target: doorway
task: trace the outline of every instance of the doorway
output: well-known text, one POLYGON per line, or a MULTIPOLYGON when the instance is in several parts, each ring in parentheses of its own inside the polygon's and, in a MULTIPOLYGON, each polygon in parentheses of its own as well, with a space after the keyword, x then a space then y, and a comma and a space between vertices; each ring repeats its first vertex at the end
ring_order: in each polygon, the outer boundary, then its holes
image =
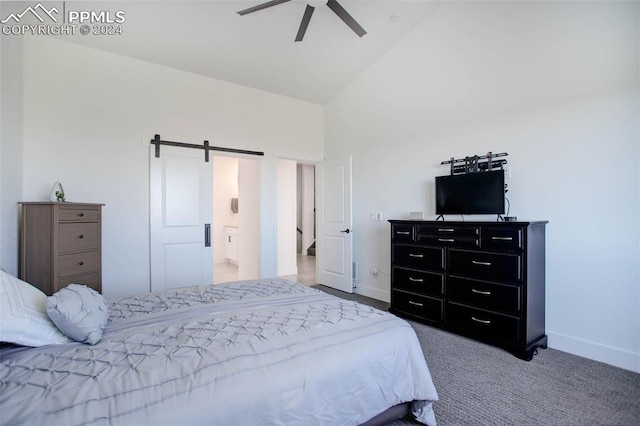
POLYGON ((251 158, 222 155, 213 155, 213 222, 212 226, 213 236, 213 284, 226 282, 252 279, 256 279, 260 276, 259 231, 260 216, 259 191, 260 161, 251 158))

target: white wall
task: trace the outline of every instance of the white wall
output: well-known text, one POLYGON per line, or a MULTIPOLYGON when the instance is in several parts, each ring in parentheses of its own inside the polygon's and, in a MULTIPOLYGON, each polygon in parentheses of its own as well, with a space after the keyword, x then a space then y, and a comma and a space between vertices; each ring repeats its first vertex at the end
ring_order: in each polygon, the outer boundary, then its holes
POLYGON ((219 155, 213 155, 213 187, 214 189, 213 200, 214 215, 212 227, 213 259, 214 263, 218 263, 225 262, 225 245, 224 226, 238 226, 238 214, 232 212, 231 207, 231 198, 238 198, 238 158, 230 157, 219 155))
MULTIPOLYGON (((296 184, 296 206, 297 204, 296 213, 296 224, 297 228, 301 229, 302 225, 302 203, 303 199, 302 164, 298 163, 297 165, 296 184)), ((301 254, 302 250, 302 238, 301 234, 297 231, 296 240, 296 252, 301 254)))
MULTIPOLYGON (((261 276, 275 275, 274 151, 293 158, 321 159, 323 155, 323 112, 320 106, 100 51, 45 37, 26 37, 24 41, 24 159, 22 200, 45 200, 54 181, 61 180, 70 201, 100 202, 106 204, 103 211, 103 290, 109 296, 149 292, 149 155, 148 140, 157 132, 165 139, 194 143, 210 140, 211 145, 263 151, 265 156, 257 162, 260 193, 257 211, 261 238, 258 250, 261 276)), ((2 240, 2 250, 7 250, 8 243, 2 240)))
MULTIPOLYGON (((22 200, 22 173, 23 111, 22 68, 22 39, 18 37, 2 36, 0 42, 0 175, 0 268, 14 275, 18 275, 18 217, 19 207, 17 203, 22 200)), ((0 16, 5 16, 4 9, 0 3, 0 16)))
POLYGON ((511 214, 522 220, 550 220, 547 231, 546 327, 550 346, 640 372, 640 249, 639 74, 638 2, 452 2, 441 7, 325 106, 326 158, 353 153, 354 258, 361 270, 357 291, 374 297, 389 299, 389 223, 368 221, 368 211, 382 211, 384 219, 408 217, 410 211, 423 211, 434 220, 434 176, 449 173, 442 160, 489 152, 509 152, 511 214), (383 272, 376 278, 368 272, 375 266, 383 272))
POLYGON ((297 202, 297 165, 296 161, 283 159, 277 159, 277 167, 277 262, 278 266, 277 273, 278 276, 297 274, 297 254, 296 246, 297 232, 296 228, 297 202))
POLYGON ((315 215, 314 211, 315 205, 315 166, 308 164, 301 164, 299 171, 301 175, 301 181, 302 191, 301 195, 302 199, 300 205, 301 212, 302 248, 302 254, 307 255, 307 249, 311 246, 315 239, 315 215))
MULTIPOLYGON (((237 246, 238 250, 238 279, 242 280, 255 279, 261 277, 261 258, 263 254, 255 236, 264 235, 264 227, 261 221, 261 209, 261 205, 260 180, 265 178, 261 170, 265 166, 265 161, 247 158, 240 158, 238 166, 239 193, 238 208, 239 213, 237 246)), ((264 276, 276 276, 272 272, 264 276)))

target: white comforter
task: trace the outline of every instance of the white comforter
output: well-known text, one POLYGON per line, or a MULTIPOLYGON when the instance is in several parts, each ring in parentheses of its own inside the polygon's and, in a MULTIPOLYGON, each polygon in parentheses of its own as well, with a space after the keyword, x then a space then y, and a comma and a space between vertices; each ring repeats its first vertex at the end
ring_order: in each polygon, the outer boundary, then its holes
POLYGON ((159 424, 176 425, 199 424, 217 425, 264 424, 293 425, 359 425, 395 404, 412 401, 412 412, 423 424, 436 425, 431 403, 438 397, 414 331, 408 323, 390 314, 310 288, 282 280, 262 280, 181 290, 112 301, 110 305, 111 318, 101 342, 94 346, 73 343, 55 346, 3 350, 0 356, 0 419, 2 424, 117 424, 132 425, 159 424))

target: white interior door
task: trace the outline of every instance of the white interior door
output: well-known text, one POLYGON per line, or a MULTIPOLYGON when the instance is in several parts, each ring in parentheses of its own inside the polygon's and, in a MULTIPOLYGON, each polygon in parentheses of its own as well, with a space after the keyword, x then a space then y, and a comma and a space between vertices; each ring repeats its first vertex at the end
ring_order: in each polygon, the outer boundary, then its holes
POLYGON ((333 160, 326 160, 317 167, 318 196, 317 247, 317 279, 319 283, 347 292, 353 293, 352 213, 351 162, 351 156, 333 160))
POLYGON ((150 241, 151 291, 159 291, 179 287, 213 284, 213 261, 210 228, 213 212, 213 191, 212 162, 204 162, 204 154, 203 150, 165 146, 161 146, 159 159, 155 157, 155 145, 150 146, 150 241))

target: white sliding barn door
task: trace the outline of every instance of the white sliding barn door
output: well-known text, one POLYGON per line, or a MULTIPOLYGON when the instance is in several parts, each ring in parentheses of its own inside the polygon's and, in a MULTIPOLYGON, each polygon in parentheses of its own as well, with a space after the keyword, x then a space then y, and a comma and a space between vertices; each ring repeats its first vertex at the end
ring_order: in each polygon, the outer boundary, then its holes
POLYGON ((155 145, 150 146, 150 241, 151 291, 159 291, 179 287, 213 284, 213 261, 210 229, 213 213, 213 187, 212 162, 204 162, 204 150, 197 149, 161 146, 159 159, 155 157, 155 145), (206 225, 210 227, 206 237, 206 225))
POLYGON ((317 168, 318 201, 317 244, 317 279, 319 283, 347 292, 353 293, 352 217, 351 156, 344 158, 324 161, 317 168))

